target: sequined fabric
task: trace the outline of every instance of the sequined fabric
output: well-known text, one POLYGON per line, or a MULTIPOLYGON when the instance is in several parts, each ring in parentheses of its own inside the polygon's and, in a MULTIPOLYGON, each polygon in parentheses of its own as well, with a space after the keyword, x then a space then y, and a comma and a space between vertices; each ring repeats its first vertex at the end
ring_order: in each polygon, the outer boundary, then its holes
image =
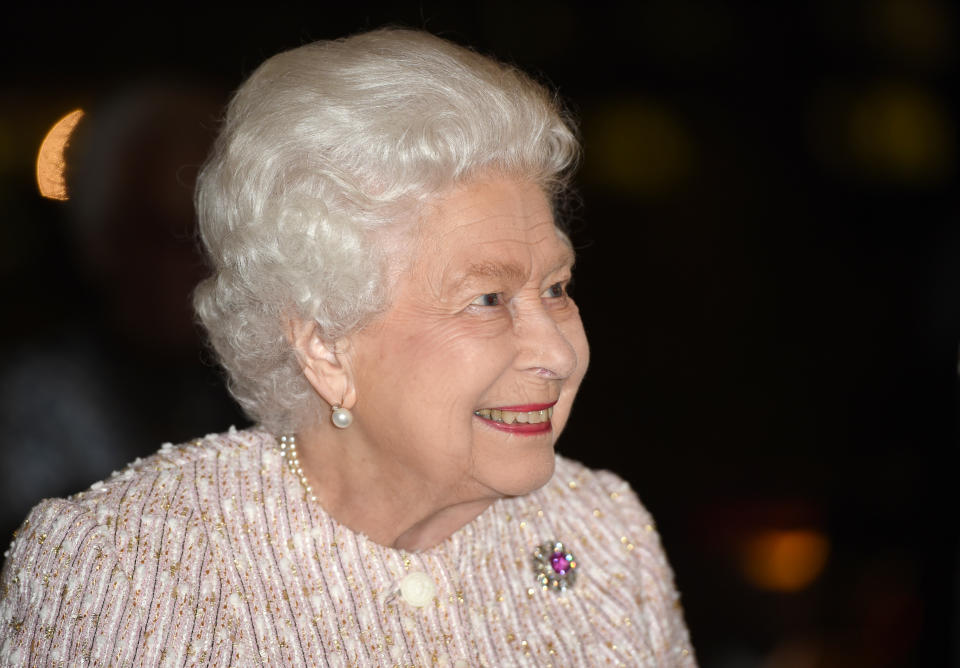
POLYGON ((691 666, 695 663, 671 574, 651 519, 626 483, 609 472, 594 472, 560 456, 552 482, 529 496, 500 500, 440 545, 417 554, 383 547, 337 523, 309 498, 280 456, 276 440, 264 431, 232 431, 179 446, 168 446, 72 498, 45 500, 32 511, 8 551, 0 588, 0 661, 1 665, 430 666, 691 666), (577 555, 577 585, 562 593, 540 589, 530 557, 543 540, 561 540, 577 555), (436 586, 431 602, 414 605, 400 592, 403 578, 419 571, 436 586))

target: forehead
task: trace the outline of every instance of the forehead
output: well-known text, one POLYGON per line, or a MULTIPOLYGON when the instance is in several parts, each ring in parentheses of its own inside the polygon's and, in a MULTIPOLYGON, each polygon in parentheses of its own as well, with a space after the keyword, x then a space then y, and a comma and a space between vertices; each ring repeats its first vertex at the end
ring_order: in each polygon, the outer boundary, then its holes
POLYGON ((421 246, 420 263, 446 266, 490 262, 532 265, 572 262, 573 254, 565 236, 556 228, 549 202, 541 189, 534 184, 506 179, 473 183, 459 187, 425 207, 419 227, 421 246))

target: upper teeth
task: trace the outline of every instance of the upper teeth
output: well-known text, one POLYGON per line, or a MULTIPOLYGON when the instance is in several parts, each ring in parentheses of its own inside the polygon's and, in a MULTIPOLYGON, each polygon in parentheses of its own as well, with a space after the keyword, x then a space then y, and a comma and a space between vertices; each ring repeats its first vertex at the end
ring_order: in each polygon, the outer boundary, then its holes
POLYGON ((554 410, 552 406, 546 409, 534 411, 513 411, 498 409, 482 409, 475 411, 475 414, 483 418, 508 424, 519 423, 525 423, 534 424, 546 422, 552 417, 554 410))

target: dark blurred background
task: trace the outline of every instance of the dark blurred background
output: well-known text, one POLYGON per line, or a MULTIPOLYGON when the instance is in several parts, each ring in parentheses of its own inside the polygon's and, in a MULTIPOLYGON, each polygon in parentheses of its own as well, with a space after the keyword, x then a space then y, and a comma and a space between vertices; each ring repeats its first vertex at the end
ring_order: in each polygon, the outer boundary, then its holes
POLYGON ((957 224, 957 8, 944 0, 868 0, 738 4, 663 0, 619 6, 582 2, 490 2, 348 3, 250 8, 147 6, 115 12, 54 4, 6 11, 0 33, 4 63, 0 94, 0 271, 4 319, 0 365, 0 530, 8 537, 37 499, 79 490, 163 443, 243 425, 192 322, 188 292, 204 270, 194 245, 191 188, 227 94, 268 55, 300 44, 391 23, 424 28, 518 64, 557 87, 582 125, 585 155, 573 223, 580 259, 575 290, 593 347, 593 365, 560 450, 593 466, 613 469, 630 480, 656 518, 676 573, 695 647, 704 667, 958 666, 958 527, 954 494, 960 301, 960 228, 957 224), (58 119, 77 107, 86 111, 66 154, 69 201, 42 199, 33 167, 42 138, 58 119))

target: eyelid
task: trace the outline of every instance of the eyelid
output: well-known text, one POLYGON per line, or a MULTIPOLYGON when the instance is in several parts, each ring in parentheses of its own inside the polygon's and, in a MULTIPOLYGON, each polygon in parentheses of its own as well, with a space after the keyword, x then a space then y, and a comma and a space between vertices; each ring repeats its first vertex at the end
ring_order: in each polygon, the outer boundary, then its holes
POLYGON ((471 302, 470 306, 476 306, 490 308, 503 305, 504 300, 504 296, 502 292, 490 292, 479 295, 471 302), (498 303, 496 304, 485 304, 479 302, 490 296, 496 296, 498 303))
POLYGON ((567 296, 567 290, 570 280, 569 278, 564 280, 556 281, 550 284, 541 294, 541 298, 552 299, 559 299, 567 296), (561 294, 556 296, 548 294, 553 288, 558 286, 560 287, 561 294))

